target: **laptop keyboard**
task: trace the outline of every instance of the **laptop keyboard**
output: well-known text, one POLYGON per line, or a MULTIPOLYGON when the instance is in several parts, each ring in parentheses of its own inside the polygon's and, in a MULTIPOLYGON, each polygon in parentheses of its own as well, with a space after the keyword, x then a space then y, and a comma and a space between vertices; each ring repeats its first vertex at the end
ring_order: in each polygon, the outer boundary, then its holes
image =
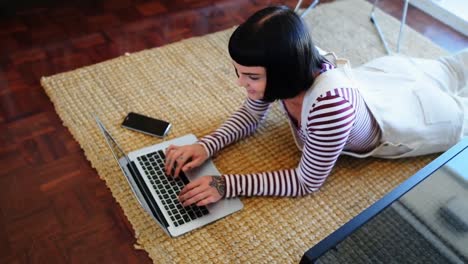
POLYGON ((205 215, 209 213, 208 209, 204 206, 198 206, 194 205, 183 207, 177 198, 180 192, 189 181, 186 175, 181 171, 178 178, 174 178, 166 175, 164 167, 165 161, 165 156, 164 151, 160 150, 139 157, 137 158, 151 183, 152 186, 162 202, 166 211, 176 227, 205 215))

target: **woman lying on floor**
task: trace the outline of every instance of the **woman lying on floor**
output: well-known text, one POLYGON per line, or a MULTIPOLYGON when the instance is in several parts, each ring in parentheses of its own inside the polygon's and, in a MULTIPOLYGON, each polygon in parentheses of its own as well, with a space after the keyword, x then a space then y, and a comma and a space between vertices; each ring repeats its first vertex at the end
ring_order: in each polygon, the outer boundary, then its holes
POLYGON ((168 174, 175 166, 174 176, 198 166, 224 147, 253 133, 265 117, 272 102, 279 101, 292 128, 294 138, 302 154, 297 168, 250 174, 230 174, 218 176, 205 176, 190 183, 181 191, 179 198, 185 207, 191 204, 204 205, 235 196, 301 196, 318 190, 328 177, 340 154, 364 157, 401 158, 445 151, 463 137, 468 135, 468 50, 436 60, 427 60, 395 56, 388 56, 376 59, 356 69, 350 69, 347 61, 321 55, 314 46, 306 26, 298 15, 286 7, 269 7, 255 13, 236 29, 229 40, 229 50, 238 80, 238 84, 246 89, 248 97, 243 106, 213 133, 202 138, 197 144, 182 146, 171 146, 167 149, 166 169, 168 174))

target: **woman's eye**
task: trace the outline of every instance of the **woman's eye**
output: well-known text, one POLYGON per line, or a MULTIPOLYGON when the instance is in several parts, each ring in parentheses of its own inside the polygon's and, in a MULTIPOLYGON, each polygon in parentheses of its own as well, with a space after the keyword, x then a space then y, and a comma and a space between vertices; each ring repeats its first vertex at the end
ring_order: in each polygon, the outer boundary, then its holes
POLYGON ((250 79, 255 81, 261 79, 258 77, 249 76, 250 79))

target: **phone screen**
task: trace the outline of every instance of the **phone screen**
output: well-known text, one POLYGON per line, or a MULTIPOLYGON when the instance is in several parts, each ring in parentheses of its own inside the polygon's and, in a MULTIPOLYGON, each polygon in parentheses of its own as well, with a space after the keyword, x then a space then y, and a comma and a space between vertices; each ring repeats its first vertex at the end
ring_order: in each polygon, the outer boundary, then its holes
POLYGON ((149 117, 139 114, 131 112, 127 115, 122 124, 123 127, 133 130, 141 132, 146 134, 153 135, 159 137, 164 137, 168 132, 171 126, 169 122, 149 117))

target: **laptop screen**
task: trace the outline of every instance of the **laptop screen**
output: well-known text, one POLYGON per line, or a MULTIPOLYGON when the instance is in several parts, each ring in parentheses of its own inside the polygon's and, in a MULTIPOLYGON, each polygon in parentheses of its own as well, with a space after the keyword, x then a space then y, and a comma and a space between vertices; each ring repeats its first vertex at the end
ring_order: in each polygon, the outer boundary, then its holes
POLYGON ((103 125, 98 119, 97 122, 101 131, 103 134, 116 160, 119 161, 123 158, 125 158, 125 160, 127 163, 131 163, 130 162, 127 156, 114 140, 113 138, 107 131, 103 125))
POLYGON ((150 210, 148 206, 144 200, 141 193, 138 189, 132 175, 135 175, 136 173, 131 165, 132 163, 126 154, 119 146, 112 137, 97 116, 95 118, 96 122, 98 125, 100 130, 104 136, 107 143, 114 157, 126 179, 131 189, 138 201, 144 209, 150 212, 150 210))
POLYGON ((361 214, 327 238, 340 236, 339 231, 350 234, 338 239, 342 242, 329 243, 324 251, 323 245, 318 244, 308 252, 316 263, 468 263, 468 140, 458 143, 464 146, 452 155, 445 155, 446 161, 433 170, 420 181, 413 184, 408 191, 394 199, 383 209, 372 212, 370 219, 364 223, 349 225, 353 220, 359 218, 361 214))
POLYGON ((149 191, 147 190, 135 165, 128 157, 126 153, 121 149, 117 143, 104 126, 97 116, 95 118, 96 122, 105 138, 108 145, 111 151, 126 179, 129 184, 130 188, 143 209, 145 209, 150 215, 154 217, 156 221, 160 224, 162 228, 166 229, 168 224, 164 218, 162 213, 157 206, 153 199, 149 198, 149 191))

